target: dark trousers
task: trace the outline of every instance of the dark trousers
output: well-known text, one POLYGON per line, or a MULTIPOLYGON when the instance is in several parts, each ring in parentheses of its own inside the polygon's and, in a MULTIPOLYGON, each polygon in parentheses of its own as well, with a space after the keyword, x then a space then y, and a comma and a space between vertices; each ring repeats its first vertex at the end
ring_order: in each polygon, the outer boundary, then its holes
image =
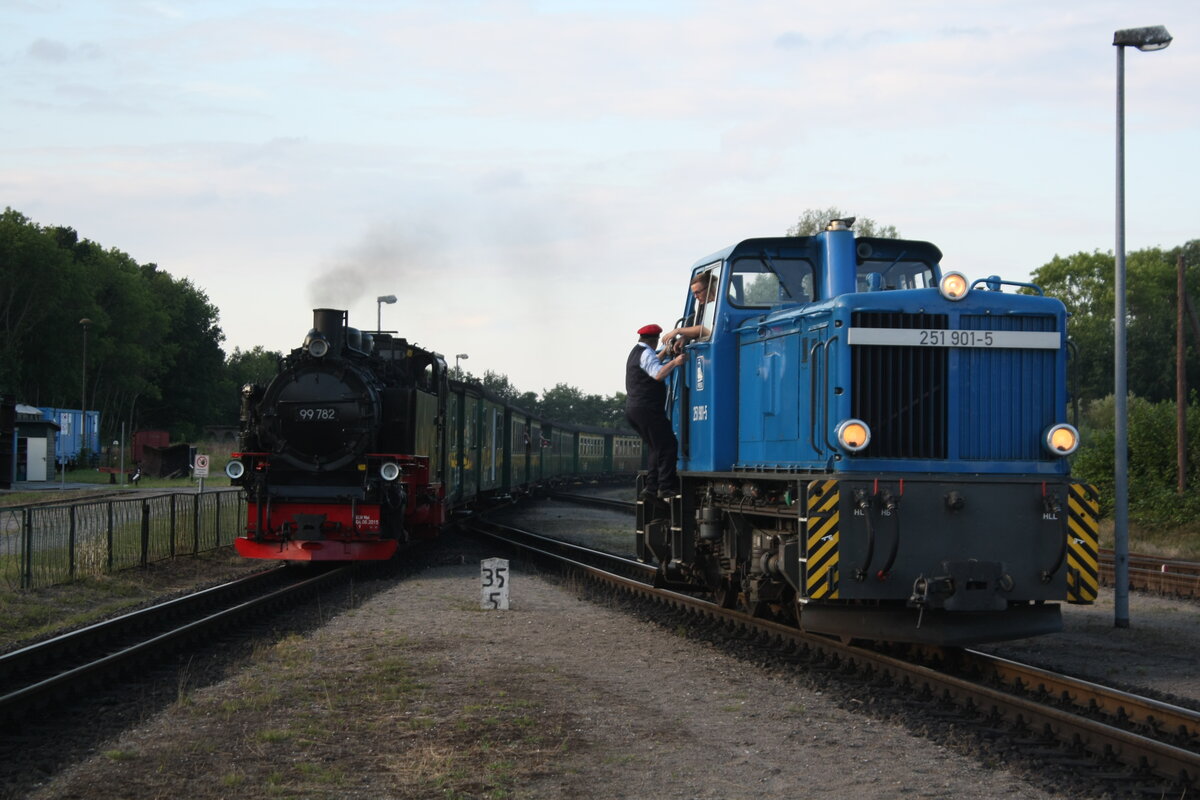
POLYGON ((671 426, 662 408, 634 406, 627 408, 626 418, 633 429, 637 432, 648 449, 648 471, 645 488, 651 491, 662 489, 673 490, 678 488, 678 480, 676 470, 676 463, 678 452, 678 443, 671 426))

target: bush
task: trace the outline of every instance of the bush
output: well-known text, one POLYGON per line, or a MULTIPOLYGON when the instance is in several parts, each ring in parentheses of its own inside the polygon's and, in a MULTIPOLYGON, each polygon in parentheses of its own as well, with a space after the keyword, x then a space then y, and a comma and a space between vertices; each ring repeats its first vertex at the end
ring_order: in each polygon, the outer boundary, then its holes
MULTIPOLYGON (((1190 403, 1187 416, 1188 458, 1189 469, 1186 491, 1181 495, 1177 493, 1178 473, 1176 451, 1176 403, 1168 401, 1153 403, 1138 397, 1130 397, 1128 408, 1128 467, 1129 511, 1131 521, 1147 525, 1184 525, 1200 518, 1200 478, 1189 465, 1200 463, 1200 413, 1190 403)), ((1112 514, 1115 494, 1115 404, 1113 396, 1091 403, 1081 423, 1082 446, 1073 458, 1073 471, 1076 478, 1095 484, 1101 495, 1102 515, 1112 514)))

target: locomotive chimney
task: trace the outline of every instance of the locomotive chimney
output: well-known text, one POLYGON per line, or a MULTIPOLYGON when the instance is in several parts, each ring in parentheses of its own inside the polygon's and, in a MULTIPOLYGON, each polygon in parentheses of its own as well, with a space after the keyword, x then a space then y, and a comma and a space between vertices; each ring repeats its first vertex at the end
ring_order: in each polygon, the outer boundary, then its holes
POLYGON ((348 312, 344 310, 330 309, 313 309, 314 316, 313 329, 327 340, 333 353, 340 353, 345 342, 345 332, 348 312))

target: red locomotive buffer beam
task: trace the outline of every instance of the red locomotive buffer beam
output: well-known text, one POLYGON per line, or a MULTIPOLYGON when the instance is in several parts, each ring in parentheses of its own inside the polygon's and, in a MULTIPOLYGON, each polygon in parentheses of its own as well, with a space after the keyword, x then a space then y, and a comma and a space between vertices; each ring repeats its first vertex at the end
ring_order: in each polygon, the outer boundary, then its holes
POLYGON ((397 552, 398 540, 380 538, 380 506, 376 504, 362 504, 353 508, 354 522, 350 518, 352 506, 338 503, 289 503, 276 501, 263 510, 263 519, 269 519, 262 536, 257 536, 258 503, 248 502, 248 521, 247 536, 235 539, 235 548, 240 555, 251 558, 305 561, 385 560, 397 552))
MULTIPOLYGON (((264 503, 248 500, 246 534, 235 540, 235 550, 244 557, 272 560, 312 561, 386 560, 396 554, 403 540, 434 537, 444 521, 442 486, 429 483, 429 466, 427 457, 386 454, 368 454, 360 469, 372 475, 387 474, 391 480, 372 484, 366 499, 350 503, 341 498, 327 500, 301 499, 291 500, 276 496, 264 503), (385 464, 396 469, 381 469, 385 464)), ((270 457, 264 453, 236 453, 233 457, 248 460, 251 472, 264 478, 270 471, 270 457)))

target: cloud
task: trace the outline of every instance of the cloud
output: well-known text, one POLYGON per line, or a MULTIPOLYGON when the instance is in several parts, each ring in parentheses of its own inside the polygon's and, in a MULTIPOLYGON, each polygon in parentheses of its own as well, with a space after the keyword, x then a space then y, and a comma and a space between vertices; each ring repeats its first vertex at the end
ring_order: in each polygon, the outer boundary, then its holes
POLYGON ((802 34, 793 31, 789 31, 780 35, 776 38, 774 43, 776 47, 787 50, 792 49, 799 49, 810 45, 809 39, 802 34))
POLYGON ((37 38, 28 48, 28 55, 34 60, 48 63, 59 64, 76 61, 91 61, 100 58, 102 52, 98 45, 88 42, 73 46, 55 40, 44 38, 37 38))

